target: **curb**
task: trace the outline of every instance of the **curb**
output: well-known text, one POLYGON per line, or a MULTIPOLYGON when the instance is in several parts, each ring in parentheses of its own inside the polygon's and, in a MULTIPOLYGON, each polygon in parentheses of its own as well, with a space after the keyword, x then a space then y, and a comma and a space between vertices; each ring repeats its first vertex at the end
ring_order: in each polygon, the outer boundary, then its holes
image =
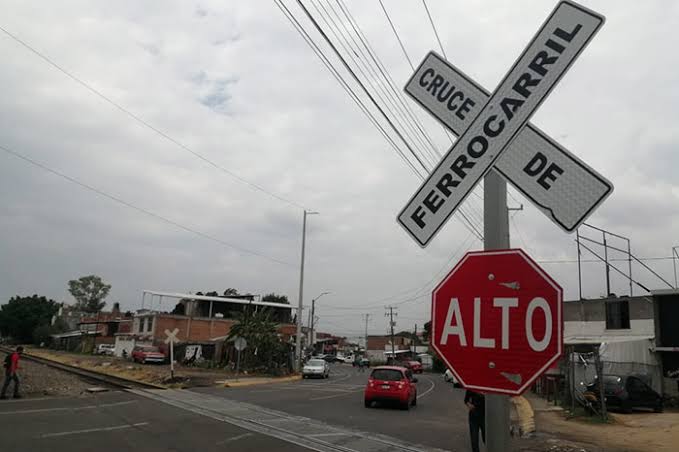
POLYGON ((233 388, 267 384, 271 384, 288 382, 301 380, 301 375, 294 375, 286 377, 266 378, 247 378, 243 380, 238 381, 230 380, 222 380, 216 382, 218 387, 233 388))
POLYGON ((534 416, 534 411, 529 401, 523 396, 511 397, 512 403, 515 409, 518 419, 518 423, 519 435, 523 437, 529 436, 536 431, 534 416))

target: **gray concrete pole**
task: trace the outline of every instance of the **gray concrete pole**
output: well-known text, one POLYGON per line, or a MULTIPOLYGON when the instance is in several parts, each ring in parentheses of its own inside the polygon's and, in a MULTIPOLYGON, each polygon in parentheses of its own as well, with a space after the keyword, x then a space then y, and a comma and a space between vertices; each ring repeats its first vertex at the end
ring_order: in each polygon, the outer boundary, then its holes
POLYGON ((296 342, 295 353, 295 371, 299 371, 301 368, 302 357, 301 348, 302 322, 303 302, 303 291, 304 273, 305 251, 306 221, 307 213, 304 209, 303 218, 302 243, 301 253, 300 276, 299 288, 298 305, 296 320, 297 320, 296 342))
MULTIPOLYGON (((484 250, 505 249, 510 248, 507 202, 507 190, 505 180, 492 169, 484 178, 484 250)), ((508 396, 487 394, 485 398, 486 445, 488 452, 508 452, 510 448, 510 429, 509 400, 508 396)))

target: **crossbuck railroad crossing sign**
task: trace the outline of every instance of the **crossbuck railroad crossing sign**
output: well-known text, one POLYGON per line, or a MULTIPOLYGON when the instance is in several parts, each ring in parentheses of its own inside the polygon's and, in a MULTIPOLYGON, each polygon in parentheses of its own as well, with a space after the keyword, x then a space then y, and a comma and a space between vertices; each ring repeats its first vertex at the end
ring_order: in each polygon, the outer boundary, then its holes
POLYGON ((406 85, 404 91, 459 137, 451 148, 399 214, 397 220, 421 247, 425 247, 488 171, 494 168, 528 198, 553 221, 568 233, 574 231, 614 189, 611 183, 536 127, 528 123, 529 119, 603 24, 603 16, 568 0, 559 3, 496 89, 491 95, 454 66, 433 52, 429 52, 406 85))
POLYGON ((180 329, 176 328, 175 329, 171 331, 167 329, 165 329, 164 333, 165 333, 167 337, 164 341, 165 344, 169 344, 172 342, 178 342, 177 335, 180 329))

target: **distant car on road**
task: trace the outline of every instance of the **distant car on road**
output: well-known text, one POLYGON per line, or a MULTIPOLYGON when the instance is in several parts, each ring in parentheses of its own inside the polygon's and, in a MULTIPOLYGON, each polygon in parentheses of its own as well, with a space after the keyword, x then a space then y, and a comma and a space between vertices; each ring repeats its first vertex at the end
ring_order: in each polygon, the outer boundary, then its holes
POLYGON ((412 361, 407 361, 403 363, 404 367, 408 368, 409 369, 414 373, 420 373, 420 375, 423 371, 423 367, 421 363, 419 361, 415 361, 411 360, 412 361))
MULTIPOLYGON (((603 375, 604 391, 604 395, 607 408, 618 408, 627 413, 631 412, 633 408, 650 408, 657 412, 663 412, 663 401, 661 395, 659 394, 643 381, 643 377, 635 375, 603 375)), ((587 386, 587 392, 591 393, 598 401, 599 397, 599 390, 597 381, 587 386)))
POLYGON ((407 410, 412 406, 416 406, 417 400, 417 388, 416 384, 418 380, 413 375, 411 370, 402 367, 392 366, 378 366, 372 370, 367 383, 364 394, 364 405, 368 408, 372 406, 373 402, 394 401, 399 403, 401 409, 407 410))
POLYGON ((131 357, 133 361, 138 362, 143 364, 150 363, 164 363, 166 359, 165 354, 160 351, 158 347, 152 346, 135 346, 132 351, 131 357))
POLYGON ((453 383, 455 387, 461 387, 461 385, 455 376, 450 369, 447 369, 443 375, 443 378, 445 382, 451 382, 453 383))
POLYGON ((96 349, 96 353, 102 355, 107 355, 111 356, 114 354, 115 346, 114 344, 99 344, 96 349))
POLYGON ((324 378, 329 378, 330 365, 323 359, 312 359, 305 363, 303 368, 302 373, 303 378, 309 378, 313 377, 324 378))

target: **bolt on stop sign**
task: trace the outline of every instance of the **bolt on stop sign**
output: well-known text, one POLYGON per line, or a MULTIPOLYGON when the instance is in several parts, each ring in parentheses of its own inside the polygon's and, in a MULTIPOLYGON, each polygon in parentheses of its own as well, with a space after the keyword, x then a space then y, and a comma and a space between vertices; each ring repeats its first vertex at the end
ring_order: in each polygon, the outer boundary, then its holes
POLYGON ((516 249, 485 252, 468 252, 432 293, 432 345, 465 388, 486 392, 514 395, 520 394, 561 356, 563 343, 562 318, 562 288, 550 277, 524 251, 516 249))

